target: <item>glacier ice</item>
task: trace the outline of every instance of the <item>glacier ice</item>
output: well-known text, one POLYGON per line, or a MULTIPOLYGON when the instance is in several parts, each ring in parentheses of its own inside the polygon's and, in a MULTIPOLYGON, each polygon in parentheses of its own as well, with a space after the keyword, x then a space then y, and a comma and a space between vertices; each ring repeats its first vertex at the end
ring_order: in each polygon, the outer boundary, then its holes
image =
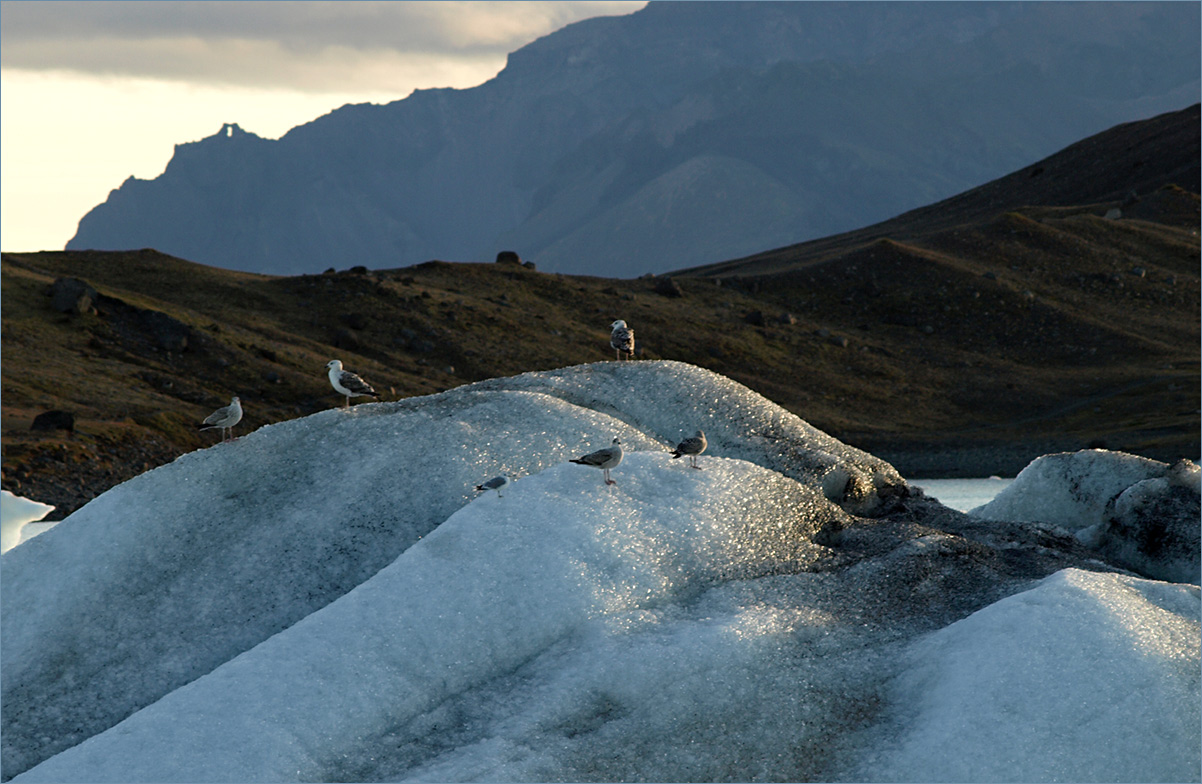
POLYGON ((1006 779, 1000 743, 1022 742, 1026 761, 1014 770, 1032 781, 1110 769, 1119 727, 1158 751, 1112 767, 1116 778, 1149 779, 1197 767, 1198 641, 1198 589, 1123 576, 1075 538, 1035 525, 970 517, 912 492, 889 464, 840 443, 731 380, 677 362, 594 364, 489 381, 422 398, 336 410, 276 425, 190 455, 119 486, 1 559, 4 777, 20 781, 543 780, 901 780, 907 777, 1006 779), (617 434, 629 450, 611 486, 566 459, 608 443, 617 434), (711 442, 702 472, 670 459, 669 446, 700 426, 711 442), (1044 670, 1061 663, 1068 682, 1048 693, 1021 659, 1028 650, 1044 670), (1148 702, 1118 701, 1121 687, 1098 688, 1098 677, 1136 684, 1148 702), (501 473, 518 479, 500 496, 473 488, 501 473), (1011 690, 971 680, 990 672, 1010 678, 1011 690), (958 710, 977 716, 967 729, 951 726, 958 710), (1183 716, 1137 724, 1155 711, 1183 716))
POLYGON ((717 437, 710 451, 779 464, 786 453, 840 495, 858 480, 857 504, 871 505, 878 496, 862 489, 905 484, 888 464, 843 446, 755 393, 717 374, 687 365, 668 363, 624 363, 630 370, 590 364, 556 376, 555 395, 523 389, 523 377, 471 385, 428 397, 335 410, 262 428, 232 443, 194 452, 105 493, 60 523, 54 539, 35 540, 7 555, 0 577, 3 612, 3 769, 6 775, 83 739, 298 621, 366 580, 475 496, 474 485, 501 472, 520 478, 621 437, 629 450, 664 449, 669 440, 708 421, 717 437), (47 649, 70 651, 70 655, 46 656, 47 649), (97 633, 114 640, 101 645, 97 633))
POLYGON ((4 489, 0 494, 0 553, 6 552, 31 536, 28 530, 29 524, 38 522, 56 507, 16 495, 4 489))
POLYGON ((1199 665, 1195 653, 1200 645, 1198 588, 1065 568, 1027 591, 1006 598, 917 641, 906 651, 902 671, 887 688, 889 711, 863 743, 868 750, 850 777, 862 781, 1072 781, 1173 782, 1198 780, 1202 756, 1199 665))
POLYGON ((1114 563, 1154 578, 1198 584, 1202 575, 1202 539, 1200 529, 1199 467, 1190 460, 1180 460, 1174 465, 1120 452, 1095 449, 1041 456, 1022 470, 1013 482, 988 503, 969 512, 985 520, 1044 522, 1072 532, 1075 536, 1114 563))

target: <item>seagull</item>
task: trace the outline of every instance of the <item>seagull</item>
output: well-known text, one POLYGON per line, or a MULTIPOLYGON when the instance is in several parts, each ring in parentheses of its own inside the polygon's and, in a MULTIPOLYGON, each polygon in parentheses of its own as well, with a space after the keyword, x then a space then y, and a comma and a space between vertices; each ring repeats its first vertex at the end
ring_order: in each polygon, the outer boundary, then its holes
POLYGON ((354 396, 370 396, 375 398, 379 397, 372 386, 355 373, 343 370, 342 362, 338 360, 332 360, 327 364, 329 380, 335 390, 344 396, 344 407, 349 406, 349 399, 354 396))
POLYGON ((201 430, 215 429, 220 428, 222 432, 222 442, 226 440, 227 435, 232 436, 232 428, 241 420, 243 413, 239 396, 233 396, 230 404, 217 410, 204 419, 197 427, 201 430))
POLYGON ((704 432, 698 428, 694 435, 682 441, 676 448, 672 455, 673 459, 679 458, 684 455, 688 455, 690 459, 692 468, 700 468, 697 464, 697 456, 704 452, 708 445, 704 432))
POLYGON ((497 497, 502 497, 501 489, 509 484, 511 481, 509 477, 505 475, 500 475, 489 480, 475 487, 476 491, 497 490, 497 497))
POLYGON ((624 320, 616 320, 611 325, 612 332, 610 341, 611 347, 615 349, 617 359, 622 360, 624 353, 633 356, 635 349, 634 330, 629 328, 624 320))
POLYGON ((610 470, 618 465, 622 461, 623 453, 619 438, 615 436, 610 447, 604 448, 584 455, 569 462, 598 468, 602 469, 606 485, 613 485, 617 483, 610 478, 610 470))

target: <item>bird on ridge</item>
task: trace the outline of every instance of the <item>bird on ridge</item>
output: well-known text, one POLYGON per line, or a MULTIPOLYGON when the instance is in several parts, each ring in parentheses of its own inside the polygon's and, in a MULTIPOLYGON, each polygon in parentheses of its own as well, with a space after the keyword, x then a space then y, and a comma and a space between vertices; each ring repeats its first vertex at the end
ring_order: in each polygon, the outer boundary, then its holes
POLYGON ((610 477, 610 470, 615 467, 621 462, 623 455, 620 439, 615 436, 610 446, 568 461, 573 463, 602 469, 605 482, 608 486, 617 484, 610 477))
POLYGON ((232 436, 232 428, 242 419, 243 413, 239 396, 233 396, 230 404, 215 411, 207 417, 197 426, 200 431, 221 428, 222 441, 227 440, 227 435, 232 436))
POLYGON ((623 354, 633 357, 635 350, 634 330, 628 327, 624 320, 616 320, 611 325, 611 337, 610 341, 611 347, 615 350, 617 360, 623 360, 623 354))
POLYGON ((498 497, 502 497, 501 489, 509 484, 512 480, 506 475, 499 475, 475 487, 476 491, 496 490, 498 497))
POLYGON ((685 455, 689 456, 692 468, 700 468, 697 463, 697 457, 704 452, 708 445, 704 432, 698 429, 693 436, 685 439, 678 445, 672 454, 673 460, 685 455))
POLYGON ((348 407, 350 398, 356 396, 368 396, 379 399, 379 396, 369 383, 353 372, 344 370, 341 360, 334 359, 327 363, 328 375, 331 384, 336 391, 344 396, 344 407, 348 407))

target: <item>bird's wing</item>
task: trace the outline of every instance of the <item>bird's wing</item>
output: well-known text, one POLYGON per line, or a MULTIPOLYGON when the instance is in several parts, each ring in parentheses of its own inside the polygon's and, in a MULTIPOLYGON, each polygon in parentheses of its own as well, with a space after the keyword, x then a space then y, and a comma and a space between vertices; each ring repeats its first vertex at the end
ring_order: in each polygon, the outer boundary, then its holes
POLYGON ((607 448, 590 453, 571 461, 577 463, 590 466, 598 466, 613 458, 613 448, 607 448))
POLYGON ((339 381, 343 387, 352 392, 367 394, 375 394, 375 390, 369 384, 356 374, 348 371, 343 371, 339 377, 339 381))
POLYGON ((204 419, 202 424, 207 425, 219 425, 231 418, 233 413, 232 406, 227 406, 217 410, 204 419))

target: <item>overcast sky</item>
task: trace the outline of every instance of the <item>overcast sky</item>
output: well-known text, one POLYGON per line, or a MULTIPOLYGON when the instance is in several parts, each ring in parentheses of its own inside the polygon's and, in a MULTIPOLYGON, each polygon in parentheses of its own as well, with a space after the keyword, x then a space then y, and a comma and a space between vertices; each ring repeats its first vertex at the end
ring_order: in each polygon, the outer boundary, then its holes
POLYGON ((270 139, 347 103, 383 103, 405 97, 416 88, 475 86, 493 77, 504 66, 506 55, 535 39, 583 18, 632 13, 646 2, 354 2, 265 2, 237 0, 137 0, 133 2, 8 0, 0 3, 0 84, 2 159, 0 166, 0 247, 6 251, 58 250, 70 239, 80 218, 130 175, 148 179, 162 173, 175 145, 215 134, 225 122, 233 122, 270 139))

